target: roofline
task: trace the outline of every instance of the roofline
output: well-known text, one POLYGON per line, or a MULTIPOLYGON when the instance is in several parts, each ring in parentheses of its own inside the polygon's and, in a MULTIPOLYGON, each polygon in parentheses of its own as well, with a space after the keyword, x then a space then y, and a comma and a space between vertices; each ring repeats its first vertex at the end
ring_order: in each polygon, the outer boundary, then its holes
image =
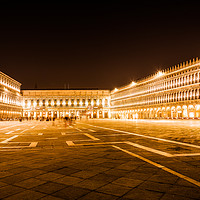
POLYGON ((51 91, 57 91, 61 90, 64 91, 79 90, 103 90, 112 91, 110 89, 106 89, 92 88, 72 88, 68 89, 21 89, 21 91, 29 91, 27 90, 34 91, 46 91, 44 90, 51 91))
POLYGON ((13 81, 17 83, 21 86, 22 84, 18 81, 8 75, 1 71, 0 70, 0 74, 1 74, 5 76, 13 81))

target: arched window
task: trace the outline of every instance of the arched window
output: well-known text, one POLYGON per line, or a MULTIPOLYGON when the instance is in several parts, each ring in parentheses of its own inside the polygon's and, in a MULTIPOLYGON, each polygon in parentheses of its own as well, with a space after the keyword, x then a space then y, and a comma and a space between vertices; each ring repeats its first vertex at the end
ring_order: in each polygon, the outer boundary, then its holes
POLYGON ((82 106, 85 107, 85 99, 82 99, 82 106))
POLYGON ((77 99, 77 107, 81 106, 80 105, 80 101, 81 100, 77 99))
POLYGON ((108 106, 108 99, 105 99, 105 106, 108 106))
POLYGON ((57 107, 57 99, 54 99, 54 107, 57 107))
POLYGON ((88 99, 88 106, 91 106, 91 99, 88 99))
POLYGON ((71 107, 75 106, 74 105, 74 99, 71 99, 71 107))
POLYGON ((97 100, 95 99, 94 98, 93 103, 94 107, 98 106, 97 105, 97 100))
POLYGON ((28 105, 28 101, 26 99, 25 101, 25 107, 29 106, 28 105))
POLYGON ((48 102, 48 106, 51 107, 51 99, 49 99, 48 102))

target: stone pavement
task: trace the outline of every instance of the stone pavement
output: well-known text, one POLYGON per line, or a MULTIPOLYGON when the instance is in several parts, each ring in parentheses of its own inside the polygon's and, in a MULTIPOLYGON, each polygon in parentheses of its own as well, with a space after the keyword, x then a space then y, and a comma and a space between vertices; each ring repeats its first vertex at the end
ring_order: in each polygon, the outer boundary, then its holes
MULTIPOLYGON (((12 200, 31 199, 55 200, 64 199, 96 200, 110 200, 121 199, 128 200, 132 199, 139 200, 168 200, 175 199, 179 200, 200 199, 200 187, 176 175, 134 156, 113 147, 115 146, 145 158, 163 165, 177 172, 185 175, 195 180, 199 183, 200 177, 199 162, 200 156, 178 157, 166 157, 122 143, 109 144, 105 142, 117 142, 127 140, 127 135, 112 136, 114 133, 109 130, 98 129, 85 124, 98 125, 106 125, 116 129, 117 123, 101 121, 97 122, 89 122, 65 128, 59 123, 54 126, 47 122, 24 122, 17 127, 2 129, 0 135, 3 142, 7 138, 17 134, 19 136, 6 143, 2 143, 0 151, 0 199, 12 200), (24 147, 25 142, 36 142, 38 142, 36 147, 24 147), (65 141, 73 141, 73 145, 67 145, 65 141), (5 134, 15 129, 15 131, 5 136, 5 134)), ((135 138, 134 141, 141 142, 146 145, 145 141, 135 138)), ((129 141, 133 141, 133 137, 128 136, 129 141)), ((158 142, 157 147, 161 145, 163 151, 164 147, 158 142)), ((131 131, 130 127, 125 131, 131 131)), ((165 144, 166 149, 170 147, 165 144)), ((174 150, 168 152, 173 153, 174 150)))

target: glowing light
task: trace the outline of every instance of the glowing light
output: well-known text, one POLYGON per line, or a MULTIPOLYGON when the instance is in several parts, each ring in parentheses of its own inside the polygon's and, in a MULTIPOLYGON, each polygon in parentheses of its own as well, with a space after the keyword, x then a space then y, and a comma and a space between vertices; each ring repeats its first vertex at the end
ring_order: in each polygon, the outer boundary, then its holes
POLYGON ((4 87, 4 90, 7 91, 8 91, 8 89, 4 87))
POLYGON ((116 88, 115 87, 114 92, 117 92, 119 90, 116 88))
POLYGON ((200 105, 196 105, 196 109, 199 110, 200 110, 200 105))
POLYGON ((131 87, 136 85, 136 84, 133 80, 130 85, 131 85, 131 87))
POLYGON ((160 77, 164 75, 165 74, 161 71, 158 71, 156 75, 158 77, 160 77))

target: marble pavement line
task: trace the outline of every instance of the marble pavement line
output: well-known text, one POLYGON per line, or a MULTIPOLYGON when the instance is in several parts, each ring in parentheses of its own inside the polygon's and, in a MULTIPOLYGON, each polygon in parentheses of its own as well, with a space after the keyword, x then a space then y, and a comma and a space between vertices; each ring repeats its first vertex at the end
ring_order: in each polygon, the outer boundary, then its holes
POLYGON ((93 132, 97 132, 93 130, 91 130, 93 129, 88 129, 88 131, 93 132))
POLYGON ((16 125, 5 127, 0 129, 1 130, 7 129, 12 127, 19 126, 21 125, 17 124, 16 125))
MULTIPOLYGON (((38 143, 39 142, 31 142, 29 146, 12 146, 0 147, 2 149, 19 149, 32 147, 36 147, 38 143)), ((17 143, 21 143, 19 142, 14 142, 17 143)), ((23 142, 26 143, 30 143, 28 142, 23 142)))
POLYGON ((78 128, 74 128, 77 130, 81 132, 83 131, 78 128))
POLYGON ((87 133, 84 133, 84 135, 92 139, 93 140, 99 140, 99 139, 87 133))
POLYGON ((75 144, 71 141, 66 141, 67 145, 70 146, 75 146, 75 144))
POLYGON ((36 147, 38 143, 39 142, 31 142, 31 144, 27 147, 36 147))
POLYGON ((4 134, 9 134, 14 132, 15 131, 10 131, 4 134))
MULTIPOLYGON (((172 140, 165 139, 149 136, 143 135, 141 134, 133 133, 126 131, 120 130, 109 128, 97 126, 88 124, 86 124, 86 125, 98 128, 105 129, 105 130, 109 130, 122 133, 126 133, 128 134, 137 136, 151 139, 155 140, 162 141, 166 142, 171 143, 182 145, 196 148, 200 149, 200 146, 187 143, 174 141, 172 140)), ((85 123, 80 123, 83 124, 85 123)))
POLYGON ((17 137, 18 137, 18 135, 14 135, 16 136, 13 136, 1 142, 0 143, 7 143, 11 140, 17 137))
POLYGON ((24 130, 19 133, 24 133, 26 131, 30 129, 24 129, 24 130))
POLYGON ((125 142, 125 143, 135 147, 143 149, 147 151, 153 152, 154 153, 159 154, 163 156, 170 157, 174 157, 174 155, 173 155, 169 153, 168 153, 158 150, 148 147, 135 143, 131 142, 127 141, 129 142, 125 142))
POLYGON ((126 150, 114 145, 111 146, 113 147, 130 155, 138 158, 141 160, 142 160, 159 168, 160 168, 165 171, 181 178, 199 187, 200 187, 200 182, 197 181, 191 178, 177 172, 155 162, 141 156, 126 150))

